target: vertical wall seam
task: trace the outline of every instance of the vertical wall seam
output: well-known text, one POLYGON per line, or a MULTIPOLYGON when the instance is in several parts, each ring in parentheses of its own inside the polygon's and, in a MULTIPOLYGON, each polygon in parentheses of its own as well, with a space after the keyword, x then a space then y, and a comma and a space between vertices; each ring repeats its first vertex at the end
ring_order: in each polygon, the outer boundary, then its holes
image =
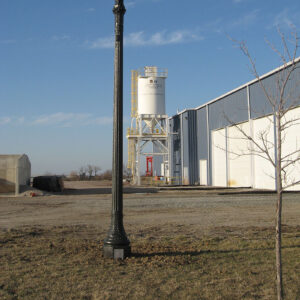
POLYGON ((212 177, 211 179, 212 173, 211 157, 210 148, 211 150, 210 141, 210 136, 209 119, 209 106, 207 103, 206 108, 206 112, 207 130, 207 185, 212 185, 212 177))
POLYGON ((180 142, 181 150, 180 148, 181 152, 181 184, 180 182, 181 186, 183 184, 184 172, 184 157, 183 136, 183 114, 181 114, 180 117, 180 129, 181 135, 180 142))
POLYGON ((168 133, 167 137, 168 149, 168 181, 170 185, 171 183, 171 178, 173 177, 172 172, 172 161, 171 156, 172 158, 171 152, 172 154, 171 145, 171 124, 168 118, 167 121, 167 126, 166 126, 168 133))
POLYGON ((193 183, 194 185, 197 181, 198 167, 198 153, 197 136, 197 124, 196 120, 197 116, 196 111, 193 111, 193 133, 192 135, 196 138, 192 138, 193 144, 193 148, 192 146, 193 152, 193 163, 192 161, 193 167, 193 183))
POLYGON ((197 164, 197 156, 198 158, 197 151, 197 139, 196 118, 196 112, 194 111, 189 111, 189 152, 190 158, 189 162, 190 174, 189 183, 194 185, 196 183, 197 179, 197 169, 198 171, 197 164))
POLYGON ((196 138, 194 143, 195 147, 194 152, 194 164, 195 168, 194 173, 194 183, 198 182, 197 178, 199 173, 198 158, 198 151, 197 134, 197 115, 196 111, 193 112, 194 116, 194 134, 196 138))
POLYGON ((192 136, 192 116, 191 111, 188 111, 187 113, 188 121, 187 119, 188 133, 188 156, 189 154, 188 161, 188 183, 191 184, 192 184, 192 174, 193 170, 192 159, 192 149, 191 145, 192 141, 191 134, 192 136))
POLYGON ((188 183, 191 184, 192 184, 192 169, 193 167, 191 162, 192 160, 192 152, 191 145, 190 145, 192 142, 191 136, 192 132, 192 115, 190 111, 189 110, 187 114, 188 120, 187 119, 188 133, 188 156, 189 154, 188 163, 188 183))
POLYGON ((228 187, 229 185, 229 168, 228 151, 228 126, 226 126, 225 129, 225 158, 226 162, 225 160, 226 176, 226 182, 225 186, 228 187))
MULTIPOLYGON (((273 122, 274 138, 274 158, 275 165, 276 167, 277 165, 277 143, 278 141, 277 136, 276 125, 277 127, 276 116, 276 111, 273 115, 273 122)), ((275 175, 274 177, 275 183, 275 189, 277 190, 278 185, 277 184, 277 169, 275 166, 274 171, 275 175)))
MULTIPOLYGON (((255 184, 255 177, 254 179, 255 174, 254 165, 254 147, 253 142, 250 141, 250 169, 251 183, 251 187, 254 188, 255 184)), ((253 140, 253 122, 251 118, 251 109, 250 92, 250 88, 248 84, 247 87, 247 95, 248 113, 248 118, 249 126, 250 136, 253 140)))

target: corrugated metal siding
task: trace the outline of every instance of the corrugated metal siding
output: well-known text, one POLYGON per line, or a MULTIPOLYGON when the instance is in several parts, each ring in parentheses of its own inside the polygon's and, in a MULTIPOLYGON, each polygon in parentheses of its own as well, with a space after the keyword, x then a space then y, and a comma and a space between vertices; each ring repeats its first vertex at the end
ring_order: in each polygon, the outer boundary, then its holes
POLYGON ((208 112, 208 120, 209 134, 208 141, 209 145, 208 168, 208 185, 212 185, 213 178, 212 177, 212 146, 211 148, 212 142, 212 131, 218 129, 223 128, 234 123, 239 123, 248 120, 248 108, 247 91, 246 87, 242 89, 219 100, 219 101, 212 103, 207 106, 208 112))
POLYGON ((299 98, 300 92, 300 62, 295 66, 297 67, 293 72, 287 84, 287 90, 284 96, 284 97, 289 98, 285 107, 289 107, 290 105, 295 106, 299 106, 300 104, 300 96, 299 98))
MULTIPOLYGON (((285 140, 282 146, 282 157, 287 157, 284 159, 283 166, 289 161, 296 161, 298 157, 299 153, 300 139, 300 126, 299 122, 294 122, 294 125, 289 127, 285 132, 285 140)), ((300 165, 299 160, 297 163, 290 165, 286 168, 286 173, 289 174, 288 178, 283 182, 283 186, 285 187, 291 184, 300 179, 300 165)), ((285 117, 287 121, 292 120, 299 120, 300 116, 300 106, 288 112, 285 117)), ((300 190, 300 185, 298 184, 287 189, 289 190, 300 190)))
POLYGON ((207 170, 208 171, 209 170, 208 165, 208 150, 207 129, 207 106, 201 108, 196 111, 197 117, 197 147, 198 163, 197 161, 198 167, 198 181, 200 185, 200 173, 203 174, 201 169, 200 171, 200 160, 205 160, 206 162, 206 167, 205 165, 206 173, 206 178, 208 178, 207 170))
POLYGON ((197 110, 197 141, 198 159, 208 159, 208 155, 207 138, 207 124, 206 111, 206 107, 197 110))
POLYGON ((171 152, 170 156, 171 166, 171 172, 172 182, 175 184, 181 184, 181 135, 180 120, 180 116, 178 115, 173 117, 170 121, 171 130, 170 141, 171 152))
POLYGON ((168 127, 169 135, 168 145, 169 151, 169 176, 171 181, 174 176, 173 169, 173 155, 174 151, 173 140, 172 127, 173 129, 173 119, 169 119, 169 129, 168 127))
POLYGON ((249 140, 245 139, 243 135, 238 128, 240 128, 249 135, 250 133, 250 122, 244 122, 246 123, 241 123, 237 126, 239 127, 233 126, 227 128, 227 173, 227 186, 232 187, 251 187, 251 158, 249 154, 251 153, 251 149, 249 140), (246 153, 249 155, 242 155, 246 153))
MULTIPOLYGON (((262 84, 264 86, 268 94, 278 103, 280 100, 279 92, 280 94, 280 88, 282 85, 282 80, 286 78, 287 73, 290 68, 288 68, 275 73, 259 82, 250 85, 250 96, 251 118, 254 119, 259 118, 272 113, 273 112, 272 107, 262 88, 262 84)), ((299 94, 300 92, 300 87, 299 83, 300 79, 300 62, 297 63, 297 68, 294 70, 286 87, 286 97, 290 98, 286 104, 288 108, 293 101, 295 106, 300 104, 299 94)))
MULTIPOLYGON (((253 155, 254 163, 253 161, 254 167, 254 188, 275 189, 275 169, 268 159, 264 153, 258 153, 261 155, 253 155)), ((274 129, 272 128, 273 122, 272 117, 263 117, 253 121, 253 137, 257 144, 261 145, 263 148, 263 142, 260 137, 260 132, 264 131, 268 133, 263 137, 267 140, 267 143, 274 143, 274 129)), ((275 153, 274 148, 269 148, 269 154, 272 158, 274 160, 275 153)))
POLYGON ((182 159, 182 184, 187 185, 189 184, 189 134, 189 124, 188 117, 189 119, 188 111, 187 111, 182 114, 181 115, 181 131, 182 137, 181 135, 182 159))
POLYGON ((227 185, 227 166, 226 143, 226 129, 222 128, 224 129, 214 130, 216 131, 211 131, 211 146, 212 156, 211 162, 212 160, 211 166, 212 164, 212 184, 215 186, 221 186, 226 187, 227 185))
POLYGON ((200 174, 203 174, 203 171, 206 173, 207 183, 208 185, 209 177, 209 170, 208 163, 209 161, 208 156, 209 158, 208 151, 208 138, 207 134, 208 130, 207 125, 208 122, 207 117, 207 106, 200 109, 196 111, 197 117, 197 143, 198 165, 198 175, 199 179, 198 180, 200 185, 201 178, 200 180, 200 174), (205 160, 206 162, 205 170, 201 170, 200 169, 200 160, 205 160))
MULTIPOLYGON (((251 119, 255 119, 272 113, 272 108, 270 104, 265 95, 260 83, 256 82, 255 84, 249 86, 250 94, 250 106, 251 108, 250 113, 251 119)), ((268 91, 268 93, 270 93, 274 94, 276 89, 275 86, 277 85, 275 84, 273 76, 265 79, 262 82, 268 91)))
POLYGON ((208 146, 208 185, 212 185, 212 141, 212 131, 210 128, 209 122, 209 118, 210 112, 209 114, 210 107, 208 104, 206 107, 207 118, 208 136, 207 140, 208 146))
POLYGON ((210 130, 213 130, 226 127, 227 126, 234 123, 239 123, 248 120, 248 112, 247 93, 247 89, 243 87, 243 89, 231 94, 220 100, 209 105, 209 124, 210 130))
POLYGON ((189 184, 194 184, 199 183, 198 159, 197 142, 197 112, 193 110, 189 111, 188 112, 188 123, 189 145, 189 184))

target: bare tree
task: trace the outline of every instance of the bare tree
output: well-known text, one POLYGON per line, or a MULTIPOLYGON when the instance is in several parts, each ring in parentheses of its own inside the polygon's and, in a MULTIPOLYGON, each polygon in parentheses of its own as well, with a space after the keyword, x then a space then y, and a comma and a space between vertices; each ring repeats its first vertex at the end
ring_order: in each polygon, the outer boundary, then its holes
POLYGON ((238 130, 239 134, 239 138, 249 142, 249 148, 245 151, 241 151, 233 154, 238 157, 244 155, 256 155, 270 162, 275 170, 276 190, 277 199, 276 204, 276 225, 275 236, 276 244, 275 248, 276 254, 276 275, 277 297, 280 300, 284 298, 282 275, 282 257, 281 248, 282 232, 281 228, 282 224, 282 197, 283 191, 296 185, 300 184, 299 178, 295 178, 292 174, 295 167, 300 165, 300 154, 299 149, 288 149, 284 144, 287 138, 287 131, 295 126, 300 125, 300 116, 291 116, 291 111, 300 105, 300 95, 298 90, 300 79, 293 85, 290 84, 291 80, 297 80, 295 71, 300 68, 300 61, 297 57, 299 40, 296 30, 293 30, 289 40, 278 28, 278 32, 282 42, 283 50, 281 51, 267 40, 267 43, 271 48, 279 57, 283 65, 281 69, 277 72, 275 77, 276 91, 270 91, 258 73, 254 59, 250 54, 247 46, 245 42, 233 40, 249 60, 252 72, 258 81, 261 89, 272 110, 272 115, 268 117, 270 125, 265 128, 260 130, 256 137, 255 137, 241 125, 235 124, 227 118, 230 124, 238 130), (275 128, 275 140, 269 137, 271 128, 275 128))
POLYGON ((89 173, 89 178, 90 180, 94 171, 94 167, 93 166, 89 164, 89 166, 88 164, 86 168, 87 170, 88 175, 89 173))
POLYGON ((88 164, 89 165, 80 167, 79 172, 79 176, 80 180, 83 180, 87 178, 87 173, 90 180, 93 176, 96 177, 98 172, 101 170, 101 167, 99 166, 88 164))
POLYGON ((99 166, 93 166, 94 176, 97 176, 97 174, 101 169, 101 167, 99 166))
POLYGON ((79 172, 79 176, 80 180, 82 180, 86 179, 87 168, 86 166, 82 166, 81 168, 80 166, 79 172))

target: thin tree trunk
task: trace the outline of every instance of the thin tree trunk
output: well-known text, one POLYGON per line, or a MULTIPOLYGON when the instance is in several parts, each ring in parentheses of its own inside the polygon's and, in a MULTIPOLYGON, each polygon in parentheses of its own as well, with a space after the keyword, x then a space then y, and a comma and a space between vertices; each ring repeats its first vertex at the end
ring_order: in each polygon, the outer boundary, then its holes
POLYGON ((276 267, 277 287, 277 298, 278 300, 282 300, 283 298, 283 293, 282 272, 282 267, 281 246, 281 220, 282 200, 282 192, 278 191, 277 194, 278 198, 277 199, 277 204, 276 215, 277 213, 276 222, 276 267))
POLYGON ((282 143, 281 136, 281 119, 278 111, 276 114, 276 144, 277 154, 276 171, 277 187, 276 185, 277 193, 276 219, 276 258, 276 274, 277 282, 276 280, 277 286, 277 300, 283 300, 283 292, 282 271, 282 267, 281 244, 281 226, 282 204, 282 185, 281 162, 282 143))

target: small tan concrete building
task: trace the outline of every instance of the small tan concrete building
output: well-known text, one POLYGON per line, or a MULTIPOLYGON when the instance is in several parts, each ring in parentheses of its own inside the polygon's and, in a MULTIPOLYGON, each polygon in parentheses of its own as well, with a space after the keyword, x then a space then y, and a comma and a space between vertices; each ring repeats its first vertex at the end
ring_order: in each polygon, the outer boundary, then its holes
POLYGON ((23 154, 19 155, 0 155, 0 193, 11 193, 15 192, 15 194, 19 194, 21 187, 25 186, 30 184, 31 170, 31 164, 29 159, 27 155, 23 154))

